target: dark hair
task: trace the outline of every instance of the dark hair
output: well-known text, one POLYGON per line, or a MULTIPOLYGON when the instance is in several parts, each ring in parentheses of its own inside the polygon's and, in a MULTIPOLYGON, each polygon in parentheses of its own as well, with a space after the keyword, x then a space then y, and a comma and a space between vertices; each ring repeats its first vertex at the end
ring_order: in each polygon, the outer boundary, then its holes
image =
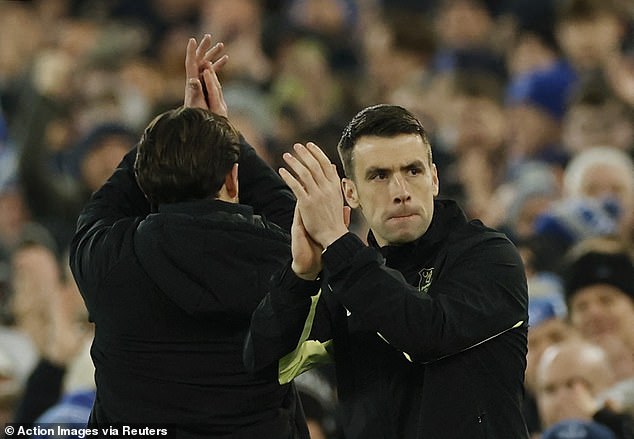
POLYGON ((474 70, 469 69, 465 70, 456 70, 452 82, 454 95, 475 98, 488 98, 498 103, 502 103, 504 94, 504 86, 501 80, 496 76, 481 70, 474 70))
POLYGON ((356 114, 344 130, 338 145, 338 150, 346 175, 350 178, 354 178, 353 171, 353 154, 354 146, 361 137, 366 136, 393 137, 403 134, 419 134, 428 149, 428 155, 429 163, 432 164, 432 157, 431 148, 426 131, 419 120, 405 108, 394 105, 381 104, 365 108, 356 114))
POLYGON ((613 90, 603 72, 594 72, 583 76, 571 92, 569 105, 586 105, 599 107, 613 102, 622 107, 627 107, 627 105, 613 90))
POLYGON ((565 297, 568 302, 581 289, 588 286, 598 284, 607 284, 613 286, 621 291, 634 301, 634 263, 628 254, 624 251, 614 252, 592 250, 567 260, 562 270, 562 277, 564 284, 565 297))
POLYGON ((161 113, 148 125, 138 145, 138 150, 134 167, 138 184, 152 204, 170 203, 194 200, 217 196, 227 174, 238 160, 240 147, 239 133, 224 116, 218 115, 202 109, 181 107, 161 113))
POLYGON ((88 156, 92 152, 108 144, 110 140, 115 139, 130 150, 135 145, 138 140, 138 133, 134 130, 127 126, 119 123, 108 122, 97 125, 88 132, 68 153, 67 165, 71 174, 77 177, 81 176, 81 171, 82 163, 88 156))
POLYGON ((556 6, 556 21, 559 23, 569 21, 585 21, 594 20, 597 16, 605 14, 621 17, 622 12, 613 0, 563 0, 556 6))

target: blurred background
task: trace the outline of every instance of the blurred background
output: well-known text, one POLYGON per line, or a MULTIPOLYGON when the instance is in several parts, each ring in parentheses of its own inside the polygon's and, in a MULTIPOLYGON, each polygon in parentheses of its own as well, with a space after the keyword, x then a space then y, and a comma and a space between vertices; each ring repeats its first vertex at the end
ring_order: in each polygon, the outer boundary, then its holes
MULTIPOLYGON (((68 268, 66 253, 80 207, 107 178, 155 114, 182 104, 184 85, 184 55, 188 38, 211 33, 215 41, 223 41, 230 59, 220 74, 230 119, 271 166, 282 166, 281 155, 296 142, 316 141, 339 165, 336 147, 341 132, 353 115, 365 106, 380 103, 400 104, 416 114, 428 130, 440 179, 440 197, 456 198, 467 214, 505 232, 518 247, 526 264, 531 302, 526 412, 534 438, 555 423, 573 417, 593 421, 604 408, 621 415, 632 414, 634 403, 634 121, 634 0, 44 0, 0 2, 0 387, 1 420, 32 421, 74 391, 90 392, 93 387, 86 346, 92 331, 68 268), (590 343, 602 352, 614 379, 600 387, 587 384, 584 409, 570 415, 545 402, 554 399, 543 362, 556 357, 548 349, 570 338, 590 343)), ((336 401, 327 374, 314 373, 301 381, 314 438, 336 438, 336 401)), ((351 228, 365 240, 367 228, 356 214, 351 228)), ((588 348, 579 343, 572 351, 581 356, 588 348)))

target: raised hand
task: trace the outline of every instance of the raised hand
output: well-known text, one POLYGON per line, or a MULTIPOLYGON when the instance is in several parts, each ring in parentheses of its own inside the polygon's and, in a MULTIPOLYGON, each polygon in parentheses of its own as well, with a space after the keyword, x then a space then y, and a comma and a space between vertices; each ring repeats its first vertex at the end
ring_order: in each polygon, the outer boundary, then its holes
POLYGON ((292 263, 291 267, 295 274, 299 277, 306 280, 313 280, 317 278, 322 269, 321 253, 324 249, 310 237, 304 226, 298 206, 296 204, 291 231, 291 241, 292 263))
POLYGON ((228 55, 222 55, 225 46, 221 41, 212 46, 211 36, 207 33, 198 45, 194 37, 188 40, 185 60, 186 82, 184 101, 184 107, 195 107, 207 109, 217 114, 227 117, 227 106, 222 93, 222 88, 216 73, 228 61, 228 55))
POLYGON ((294 174, 283 168, 279 171, 280 175, 294 193, 297 199, 297 206, 303 226, 310 238, 323 249, 329 245, 347 232, 347 222, 350 215, 345 213, 340 179, 336 171, 336 167, 316 144, 310 142, 305 145, 299 144, 294 144, 295 156, 287 152, 282 156, 294 174))

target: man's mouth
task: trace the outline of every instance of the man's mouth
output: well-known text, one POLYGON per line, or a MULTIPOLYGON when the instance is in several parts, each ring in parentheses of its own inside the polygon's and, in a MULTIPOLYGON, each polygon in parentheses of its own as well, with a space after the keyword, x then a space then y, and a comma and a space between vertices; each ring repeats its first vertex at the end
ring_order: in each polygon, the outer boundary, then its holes
POLYGON ((416 215, 415 214, 410 212, 406 212, 404 213, 400 213, 391 215, 387 218, 390 220, 404 220, 412 218, 416 215))

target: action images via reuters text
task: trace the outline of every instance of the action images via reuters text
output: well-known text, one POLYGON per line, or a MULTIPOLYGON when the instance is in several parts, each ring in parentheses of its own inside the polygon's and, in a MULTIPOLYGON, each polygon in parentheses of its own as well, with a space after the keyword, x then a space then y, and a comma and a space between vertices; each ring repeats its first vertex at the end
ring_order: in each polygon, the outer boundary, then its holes
POLYGON ((34 436, 55 437, 53 436, 64 437, 70 436, 80 438, 80 439, 91 436, 108 437, 140 437, 159 436, 164 437, 168 436, 168 428, 140 427, 126 425, 116 426, 107 426, 96 428, 87 428, 83 425, 71 426, 67 424, 61 425, 49 425, 8 425, 4 428, 6 437, 16 436, 22 436, 29 437, 34 436))

